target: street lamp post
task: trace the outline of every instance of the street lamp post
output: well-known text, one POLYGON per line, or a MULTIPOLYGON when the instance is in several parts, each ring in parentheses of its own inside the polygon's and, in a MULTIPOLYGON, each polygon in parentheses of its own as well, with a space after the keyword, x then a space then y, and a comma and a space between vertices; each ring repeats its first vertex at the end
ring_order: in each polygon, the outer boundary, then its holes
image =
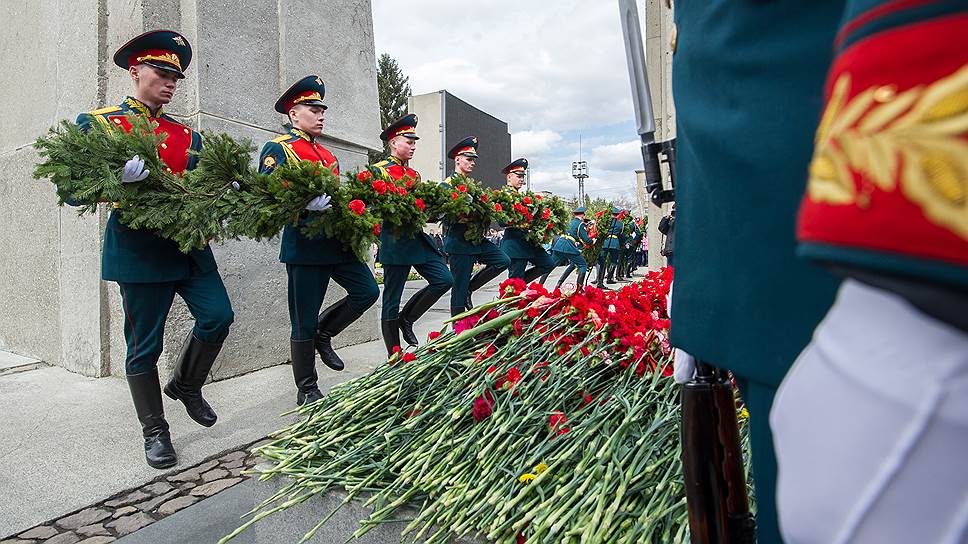
POLYGON ((572 163, 572 175, 578 182, 578 188, 579 202, 578 206, 583 206, 585 201, 584 182, 588 177, 587 170, 587 161, 576 161, 572 163))

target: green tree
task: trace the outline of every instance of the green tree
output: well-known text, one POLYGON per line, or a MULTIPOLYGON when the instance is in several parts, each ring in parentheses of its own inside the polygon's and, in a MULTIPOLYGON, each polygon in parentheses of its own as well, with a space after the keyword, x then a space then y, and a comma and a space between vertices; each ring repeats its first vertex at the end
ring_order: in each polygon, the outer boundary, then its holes
MULTIPOLYGON (((405 76, 396 61, 384 52, 378 59, 377 76, 380 110, 381 127, 385 127, 407 113, 407 101, 412 92, 409 83, 409 77, 405 76)), ((371 163, 380 160, 390 151, 384 146, 383 153, 369 153, 371 163)))

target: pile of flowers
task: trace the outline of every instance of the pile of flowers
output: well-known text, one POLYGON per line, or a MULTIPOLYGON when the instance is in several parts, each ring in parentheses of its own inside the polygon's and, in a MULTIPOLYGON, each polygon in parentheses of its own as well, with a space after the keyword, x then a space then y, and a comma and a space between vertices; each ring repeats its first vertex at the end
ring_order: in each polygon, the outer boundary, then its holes
MULTIPOLYGON (((366 494, 374 512, 360 524, 356 537, 378 525, 405 515, 400 509, 407 505, 417 508, 404 530, 415 542, 444 543, 466 534, 497 543, 606 542, 684 542, 688 525, 679 454, 679 392, 671 377, 666 299, 672 274, 668 269, 614 292, 589 288, 568 295, 514 279, 501 284, 502 298, 454 317, 451 326, 430 334, 429 342, 412 352, 399 351, 373 373, 337 386, 322 401, 300 408, 301 421, 275 434, 274 441, 255 450, 274 465, 260 473, 263 479, 279 476, 289 478, 279 492, 257 508, 243 526, 222 541, 227 541, 258 520, 337 487, 348 491, 347 502, 366 494)), ((326 517, 303 540, 311 539, 326 517)))

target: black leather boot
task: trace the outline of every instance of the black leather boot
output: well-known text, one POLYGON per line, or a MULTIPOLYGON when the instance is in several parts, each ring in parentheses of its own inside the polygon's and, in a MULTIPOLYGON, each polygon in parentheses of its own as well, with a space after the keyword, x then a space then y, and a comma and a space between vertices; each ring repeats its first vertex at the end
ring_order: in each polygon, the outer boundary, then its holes
POLYGON ((595 286, 600 289, 608 289, 603 282, 605 275, 605 266, 599 265, 597 268, 597 275, 596 279, 595 286))
POLYGON ((397 318, 392 320, 385 320, 381 321, 381 330, 387 351, 388 357, 393 354, 393 347, 400 347, 400 338, 399 321, 397 318))
POLYGON ((488 265, 476 273, 471 279, 469 283, 468 292, 466 302, 466 306, 469 311, 474 307, 471 297, 474 292, 482 288, 488 283, 506 270, 506 267, 488 265))
POLYGON ((157 369, 148 372, 126 376, 138 418, 142 426, 146 461, 149 466, 158 469, 168 468, 177 464, 177 458, 170 438, 169 427, 165 419, 160 386, 157 369))
POLYGON ((324 364, 333 370, 340 371, 344 369, 344 363, 332 347, 331 339, 360 317, 360 313, 356 311, 349 305, 348 297, 345 297, 325 310, 319 315, 317 331, 315 338, 315 348, 324 364))
MULTIPOLYGON (((523 278, 526 284, 529 284, 543 275, 545 269, 537 267, 533 267, 525 272, 523 278)), ((550 271, 547 272, 550 273, 550 271)))
POLYGON ((410 298, 399 314, 399 328, 405 341, 412 346, 418 346, 418 340, 413 330, 413 324, 441 297, 428 286, 421 289, 410 298))
POLYGON ((320 400, 323 396, 317 385, 317 376, 315 368, 315 361, 314 340, 295 341, 291 339, 291 360, 294 379, 297 389, 297 405, 302 405, 320 400))
POLYGON ((211 407, 202 396, 201 389, 218 354, 222 348, 222 344, 212 344, 200 341, 191 332, 183 347, 173 374, 164 390, 165 394, 173 400, 180 400, 184 405, 189 416, 197 423, 206 427, 210 427, 216 423, 217 415, 211 407))
POLYGON ((584 286, 584 283, 587 273, 586 271, 579 271, 578 276, 576 282, 576 289, 578 290, 582 290, 584 286))

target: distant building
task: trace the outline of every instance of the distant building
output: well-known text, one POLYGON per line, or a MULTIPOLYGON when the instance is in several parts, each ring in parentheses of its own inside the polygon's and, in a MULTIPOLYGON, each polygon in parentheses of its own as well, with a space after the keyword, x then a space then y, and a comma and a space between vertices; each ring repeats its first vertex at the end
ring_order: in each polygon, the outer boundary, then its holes
POLYGON ((454 162, 446 157, 447 150, 464 138, 473 135, 479 138, 479 156, 473 177, 487 187, 495 188, 505 185, 505 177, 500 170, 511 161, 511 143, 507 123, 463 101, 445 90, 409 97, 408 111, 417 114, 419 120, 418 133, 421 138, 410 164, 426 179, 440 181, 454 172, 454 162))

